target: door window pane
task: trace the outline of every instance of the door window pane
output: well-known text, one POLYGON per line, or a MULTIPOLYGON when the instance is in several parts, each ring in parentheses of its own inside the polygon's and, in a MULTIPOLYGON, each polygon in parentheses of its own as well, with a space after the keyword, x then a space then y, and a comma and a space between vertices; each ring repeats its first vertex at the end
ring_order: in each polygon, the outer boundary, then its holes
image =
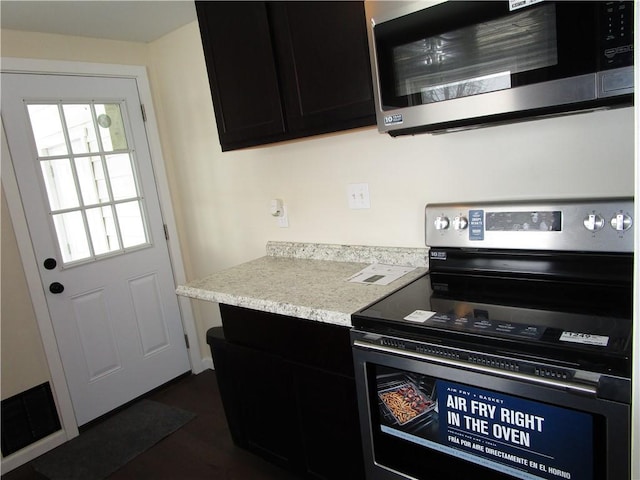
POLYGON ((128 148, 123 119, 121 114, 120 105, 116 104, 96 104, 95 106, 100 135, 103 146, 103 150, 107 152, 119 150, 125 150, 128 148))
POLYGON ((105 203, 109 201, 109 195, 105 177, 104 169, 101 157, 81 157, 75 159, 76 170, 82 195, 82 200, 85 205, 92 205, 101 203, 105 203))
POLYGON ((52 215, 63 261, 65 263, 86 259, 91 257, 91 253, 87 239, 83 218, 81 211, 74 211, 65 213, 52 215))
POLYGON ((91 109, 91 105, 72 105, 63 105, 63 107, 66 123, 73 153, 78 154, 96 152, 100 151, 98 143, 91 109))
POLYGON ((62 155, 66 155, 68 152, 62 126, 62 124, 57 104, 49 105, 34 104, 28 106, 28 111, 32 129, 33 130, 38 156, 43 157, 62 155))
POLYGON ((78 207, 79 203, 71 166, 69 159, 60 159, 58 160, 46 160, 41 162, 41 168, 51 211, 54 211, 71 208, 78 207))
POLYGON ((117 155, 111 155, 106 157, 108 173, 114 200, 119 200, 137 197, 137 190, 129 154, 119 154, 117 155))
POLYGON ((111 206, 89 209, 86 211, 88 224, 93 248, 95 256, 116 251, 120 249, 117 232, 115 226, 113 211, 111 206))
POLYGON ((140 245, 145 244, 147 241, 142 212, 138 201, 116 204, 117 216, 122 237, 123 247, 128 248, 140 245))

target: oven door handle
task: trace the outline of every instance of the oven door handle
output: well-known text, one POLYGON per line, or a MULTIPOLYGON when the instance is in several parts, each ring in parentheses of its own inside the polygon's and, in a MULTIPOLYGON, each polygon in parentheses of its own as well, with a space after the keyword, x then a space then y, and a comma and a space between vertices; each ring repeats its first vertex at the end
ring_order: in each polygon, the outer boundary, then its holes
POLYGON ((427 354, 409 351, 396 348, 372 344, 358 340, 353 340, 353 346, 355 347, 378 352, 396 355, 417 360, 426 361, 437 364, 456 368, 460 368, 481 373, 532 383, 580 394, 595 397, 597 393, 597 387, 554 379, 544 378, 537 377, 517 372, 507 371, 495 368, 479 365, 471 364, 453 359, 439 357, 427 354))

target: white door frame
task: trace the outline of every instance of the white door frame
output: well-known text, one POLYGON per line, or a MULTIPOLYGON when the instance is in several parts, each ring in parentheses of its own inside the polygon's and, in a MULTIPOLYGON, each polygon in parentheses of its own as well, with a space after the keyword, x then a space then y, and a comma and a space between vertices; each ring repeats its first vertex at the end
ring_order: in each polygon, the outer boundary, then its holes
MULTIPOLYGON (((29 233, 6 138, 4 134, 4 126, 0 124, 2 139, 2 182, 20 253, 52 381, 52 387, 63 429, 1 460, 2 471, 6 472, 23 464, 78 435, 78 429, 44 293, 29 233)), ((145 125, 162 214, 169 238, 168 246, 176 284, 186 283, 186 277, 166 174, 151 92, 145 67, 139 66, 12 58, 3 57, 0 71, 18 73, 38 73, 131 78, 137 82, 140 99, 145 108, 146 120, 145 125)), ((183 327, 190 346, 188 350, 192 372, 197 374, 204 370, 192 308, 189 299, 178 297, 183 327)))

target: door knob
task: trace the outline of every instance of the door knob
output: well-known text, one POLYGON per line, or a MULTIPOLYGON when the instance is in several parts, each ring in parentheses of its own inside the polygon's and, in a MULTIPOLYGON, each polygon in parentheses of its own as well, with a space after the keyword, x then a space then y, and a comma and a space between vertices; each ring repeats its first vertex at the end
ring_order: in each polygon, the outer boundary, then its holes
POLYGON ((57 265, 57 261, 53 258, 47 258, 43 263, 44 268, 48 270, 50 270, 54 269, 57 265))
POLYGON ((62 293, 64 291, 64 287, 61 283, 57 282, 54 282, 50 284, 49 289, 51 293, 56 294, 62 293))

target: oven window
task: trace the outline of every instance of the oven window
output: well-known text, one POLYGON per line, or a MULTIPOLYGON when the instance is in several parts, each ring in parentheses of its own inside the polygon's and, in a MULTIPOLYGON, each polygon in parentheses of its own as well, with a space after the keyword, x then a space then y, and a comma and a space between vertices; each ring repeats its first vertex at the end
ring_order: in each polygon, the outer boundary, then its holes
POLYGON ((374 456, 378 463, 408 475, 422 478, 427 470, 435 478, 485 478, 554 479, 565 478, 590 480, 598 478, 594 471, 601 471, 602 466, 594 465, 594 439, 601 430, 602 420, 599 416, 433 377, 368 363, 367 367, 374 449, 374 456))

